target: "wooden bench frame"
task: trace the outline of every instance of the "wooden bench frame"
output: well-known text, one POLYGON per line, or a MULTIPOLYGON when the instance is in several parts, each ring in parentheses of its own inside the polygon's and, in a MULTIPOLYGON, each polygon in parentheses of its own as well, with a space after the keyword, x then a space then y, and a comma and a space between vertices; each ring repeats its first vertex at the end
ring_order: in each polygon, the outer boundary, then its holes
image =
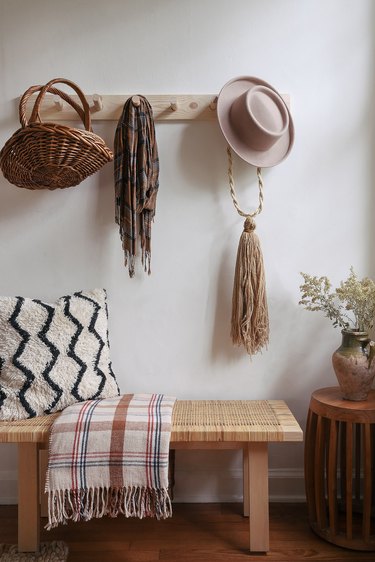
MULTIPOLYGON (((284 401, 277 400, 242 401, 177 401, 173 413, 170 450, 183 450, 243 449, 243 508, 245 516, 249 516, 250 552, 267 552, 269 548, 269 504, 268 481, 268 442, 303 441, 303 432, 284 401), (229 424, 224 418, 231 410, 235 415, 229 424), (196 415, 205 418, 197 423, 196 415), (184 414, 180 420, 179 413, 183 411, 184 414), (263 418, 258 420, 260 411, 263 418)), ((16 422, 0 422, 0 443, 18 443, 18 548, 20 552, 34 552, 39 550, 41 482, 40 451, 48 447, 50 427, 58 414, 16 422)))

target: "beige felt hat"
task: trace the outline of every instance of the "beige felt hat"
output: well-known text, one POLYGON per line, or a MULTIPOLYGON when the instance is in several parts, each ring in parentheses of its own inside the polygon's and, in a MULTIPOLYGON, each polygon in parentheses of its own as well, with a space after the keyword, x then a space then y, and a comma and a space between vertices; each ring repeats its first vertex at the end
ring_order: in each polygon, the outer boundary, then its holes
POLYGON ((223 86, 218 97, 217 112, 220 127, 230 147, 245 161, 257 167, 269 167, 274 166, 286 158, 292 147, 294 139, 294 126, 289 110, 281 96, 270 84, 258 78, 245 76, 232 79, 223 86))

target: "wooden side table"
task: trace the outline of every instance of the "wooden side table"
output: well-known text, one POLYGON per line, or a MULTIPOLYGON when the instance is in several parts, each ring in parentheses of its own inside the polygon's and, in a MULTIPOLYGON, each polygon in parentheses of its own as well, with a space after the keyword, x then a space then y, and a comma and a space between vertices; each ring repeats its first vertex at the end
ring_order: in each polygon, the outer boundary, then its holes
POLYGON ((306 493, 310 524, 314 532, 327 541, 350 549, 371 551, 375 550, 375 390, 371 391, 367 400, 358 402, 343 400, 338 386, 318 390, 312 393, 308 414, 305 444, 305 475, 306 493))

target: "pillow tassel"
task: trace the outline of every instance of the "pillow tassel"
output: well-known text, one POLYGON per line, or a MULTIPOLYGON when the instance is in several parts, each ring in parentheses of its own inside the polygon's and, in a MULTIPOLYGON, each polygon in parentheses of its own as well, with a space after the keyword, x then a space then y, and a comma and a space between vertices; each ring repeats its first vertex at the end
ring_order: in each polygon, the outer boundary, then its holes
POLYGON ((233 343, 238 346, 243 345, 249 355, 255 355, 262 347, 267 346, 269 339, 269 322, 263 259, 259 239, 254 231, 256 226, 254 221, 250 216, 245 219, 244 229, 239 242, 235 271, 232 304, 231 335, 233 343))

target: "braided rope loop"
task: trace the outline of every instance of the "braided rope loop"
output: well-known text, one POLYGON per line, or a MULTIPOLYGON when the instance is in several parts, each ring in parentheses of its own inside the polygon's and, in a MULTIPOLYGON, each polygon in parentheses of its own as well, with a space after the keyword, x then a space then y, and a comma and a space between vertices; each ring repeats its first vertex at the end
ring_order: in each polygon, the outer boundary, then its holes
POLYGON ((244 211, 240 208, 235 189, 233 173, 233 167, 232 152, 230 147, 228 145, 227 149, 228 159, 228 173, 230 192, 234 206, 240 216, 248 218, 254 217, 261 213, 263 207, 264 195, 263 193, 264 185, 261 173, 261 168, 257 167, 257 172, 259 192, 259 203, 258 207, 254 212, 250 213, 244 211))

